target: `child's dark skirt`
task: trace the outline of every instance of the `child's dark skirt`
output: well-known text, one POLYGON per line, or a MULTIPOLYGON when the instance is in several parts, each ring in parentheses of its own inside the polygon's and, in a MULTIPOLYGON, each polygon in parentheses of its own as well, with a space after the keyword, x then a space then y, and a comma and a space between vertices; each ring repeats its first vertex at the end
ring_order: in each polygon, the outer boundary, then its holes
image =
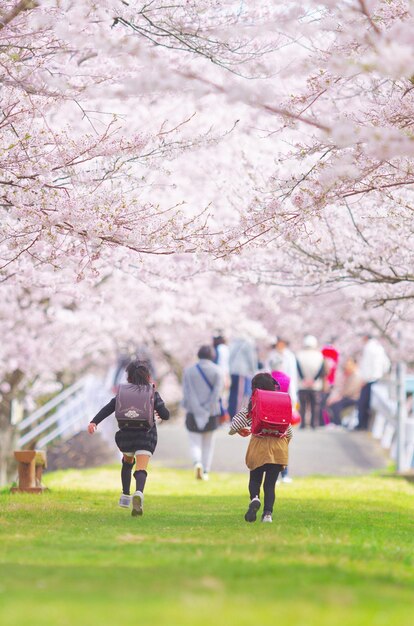
POLYGON ((134 452, 138 450, 146 450, 152 453, 154 453, 157 443, 157 430, 155 426, 146 432, 131 429, 129 430, 118 430, 115 435, 115 442, 119 449, 123 453, 130 452, 134 452))

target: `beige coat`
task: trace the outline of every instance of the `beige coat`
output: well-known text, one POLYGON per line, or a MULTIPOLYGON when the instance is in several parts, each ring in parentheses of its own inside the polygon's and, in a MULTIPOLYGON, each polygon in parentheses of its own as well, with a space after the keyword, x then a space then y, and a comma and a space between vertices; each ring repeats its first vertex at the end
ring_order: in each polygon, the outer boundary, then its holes
MULTIPOLYGON (((274 464, 279 464, 285 466, 288 464, 288 452, 289 442, 294 434, 291 426, 289 426, 284 437, 278 437, 268 436, 264 437, 255 435, 251 435, 249 445, 246 454, 246 464, 249 470, 253 470, 267 463, 274 464)), ((231 422, 229 434, 233 435, 245 429, 250 429, 251 425, 251 419, 248 412, 248 408, 244 406, 233 418, 231 422)))
POLYGON ((279 464, 284 466, 288 465, 288 455, 289 441, 286 436, 282 438, 272 437, 259 437, 252 434, 246 454, 245 462, 249 470, 253 470, 267 463, 275 464, 279 464))

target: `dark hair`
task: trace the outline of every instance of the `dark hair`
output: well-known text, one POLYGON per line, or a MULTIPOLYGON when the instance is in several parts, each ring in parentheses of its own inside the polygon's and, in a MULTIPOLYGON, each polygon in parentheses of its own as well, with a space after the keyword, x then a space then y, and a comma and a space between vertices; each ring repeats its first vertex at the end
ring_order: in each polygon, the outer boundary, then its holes
POLYGON ((213 337, 213 346, 216 347, 222 344, 225 344, 226 342, 225 338, 221 335, 218 335, 213 337))
POLYGON ((127 378, 128 382, 132 384, 139 385, 150 385, 151 374, 148 365, 145 361, 134 360, 129 363, 126 368, 127 378))
MULTIPOLYGON (((252 380, 251 384, 253 393, 255 389, 260 389, 272 391, 276 391, 280 389, 279 383, 274 379, 270 373, 263 372, 255 375, 252 380)), ((248 411, 251 411, 252 406, 250 397, 248 408, 248 411)))
POLYGON ((283 337, 278 337, 276 344, 277 345, 278 343, 282 343, 286 345, 287 346, 289 345, 289 341, 283 337))
POLYGON ((199 359, 207 359, 213 361, 215 360, 215 352, 213 348, 209 345, 202 345, 198 351, 197 355, 199 359))
POLYGON ((271 374, 266 372, 262 372, 255 375, 252 380, 251 384, 253 392, 256 389, 271 390, 269 391, 281 389, 279 383, 273 378, 271 374))

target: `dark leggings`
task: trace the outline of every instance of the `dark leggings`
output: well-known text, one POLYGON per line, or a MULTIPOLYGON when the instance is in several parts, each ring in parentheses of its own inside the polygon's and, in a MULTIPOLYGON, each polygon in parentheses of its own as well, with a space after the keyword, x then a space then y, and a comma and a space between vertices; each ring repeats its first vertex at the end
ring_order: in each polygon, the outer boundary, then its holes
POLYGON ((250 498, 259 497, 260 499, 260 491, 263 479, 263 475, 265 474, 264 485, 264 511, 267 512, 272 513, 275 499, 275 487, 278 476, 284 466, 277 464, 273 464, 267 463, 251 471, 250 472, 249 488, 250 498))
MULTIPOLYGON (((126 495, 130 495, 130 491, 132 472, 133 467, 135 463, 135 458, 131 464, 123 458, 122 460, 121 477, 123 492, 126 495)), ((136 490, 143 492, 145 485, 147 477, 147 470, 135 470, 134 475, 136 482, 136 490)))
POLYGON ((127 462, 123 457, 122 461, 121 474, 121 478, 123 494, 130 495, 130 489, 132 473, 132 470, 135 463, 135 459, 133 459, 132 463, 127 462))

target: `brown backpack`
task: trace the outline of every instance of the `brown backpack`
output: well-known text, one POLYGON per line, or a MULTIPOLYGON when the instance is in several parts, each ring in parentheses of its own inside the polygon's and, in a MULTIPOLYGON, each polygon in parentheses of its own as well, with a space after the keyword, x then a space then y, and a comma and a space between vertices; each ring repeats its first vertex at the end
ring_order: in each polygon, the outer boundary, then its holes
POLYGON ((154 413, 154 407, 155 391, 153 385, 136 385, 128 383, 119 385, 119 387, 116 398, 115 412, 115 416, 121 429, 135 429, 147 431, 154 426, 155 422, 154 413))

